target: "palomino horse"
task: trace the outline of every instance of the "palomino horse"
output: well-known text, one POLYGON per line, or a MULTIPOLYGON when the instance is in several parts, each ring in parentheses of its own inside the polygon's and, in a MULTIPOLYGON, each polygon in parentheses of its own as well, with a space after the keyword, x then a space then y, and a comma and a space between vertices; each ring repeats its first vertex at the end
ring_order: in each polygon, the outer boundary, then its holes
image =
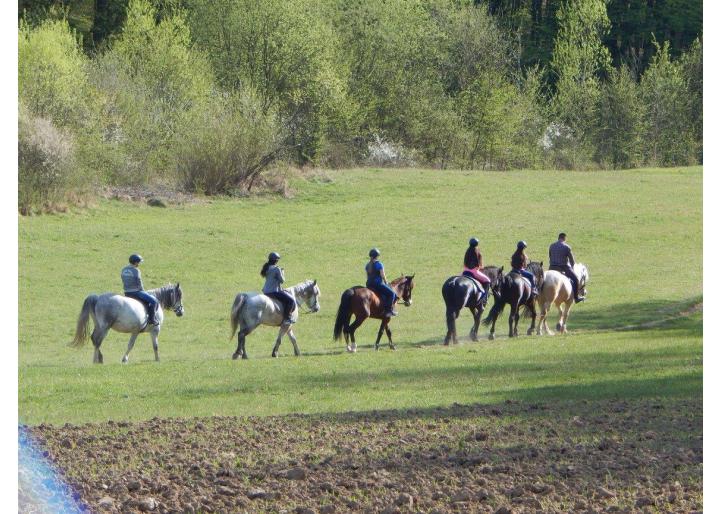
MULTIPOLYGON (((569 279, 559 271, 549 270, 544 274, 544 284, 539 296, 537 298, 537 302, 540 308, 540 313, 537 328, 537 335, 540 335, 543 329, 549 336, 554 334, 548 327, 546 318, 551 305, 554 304, 558 308, 559 318, 556 329, 562 333, 567 333, 566 325, 570 309, 574 303, 574 299, 572 285, 569 279)), ((578 293, 583 297, 586 293, 586 285, 589 280, 589 272, 587 267, 581 263, 575 263, 573 270, 578 278, 578 293)))
POLYGON ((92 294, 86 297, 78 319, 75 336, 71 346, 80 347, 86 342, 89 322, 91 315, 94 323, 94 328, 90 337, 95 348, 93 362, 103 364, 103 357, 99 347, 111 328, 119 332, 131 334, 127 350, 121 361, 126 364, 139 332, 150 332, 156 362, 159 361, 158 346, 158 337, 164 318, 163 309, 172 309, 178 317, 184 314, 182 302, 182 291, 179 283, 145 291, 157 299, 162 309, 158 309, 156 326, 147 324, 147 313, 144 305, 135 299, 112 293, 97 295, 92 294))
MULTIPOLYGON (((477 341, 477 334, 482 314, 487 301, 487 297, 480 301, 481 287, 475 280, 463 275, 449 277, 442 286, 442 293, 446 308, 446 320, 448 329, 444 344, 449 345, 451 338, 453 343, 457 344, 456 320, 464 306, 468 308, 473 315, 474 323, 469 335, 472 341, 477 341)), ((502 281, 502 273, 503 267, 488 266, 482 271, 491 279, 489 294, 492 290, 494 297, 500 293, 496 290, 502 281)))
MULTIPOLYGON (((369 288, 361 286, 355 286, 344 291, 341 296, 340 305, 337 312, 334 330, 334 340, 338 341, 343 333, 345 338, 347 352, 356 352, 355 331, 368 317, 382 320, 375 344, 375 349, 379 350, 379 343, 384 330, 386 332, 389 342, 389 347, 394 350, 395 346, 392 341, 391 332, 388 326, 391 318, 385 314, 385 310, 381 299, 369 288), (350 324, 351 315, 355 315, 355 320, 350 324)), ((396 300, 401 299, 406 307, 412 304, 411 296, 414 285, 413 281, 414 275, 399 277, 388 284, 395 292, 397 296, 396 300)))
MULTIPOLYGON (((279 302, 261 293, 239 293, 236 297, 232 306, 230 319, 231 325, 231 339, 238 331, 238 346, 231 359, 243 358, 241 359, 249 359, 245 347, 245 337, 261 324, 280 327, 276 341, 272 351, 272 357, 276 357, 283 336, 287 333, 293 345, 295 355, 299 357, 300 353, 295 336, 289 323, 284 323, 283 308, 279 302)), ((317 312, 320 308, 319 300, 320 292, 315 280, 308 280, 284 290, 292 295, 296 303, 296 307, 292 314, 292 319, 297 320, 300 306, 306 304, 311 312, 317 312)))
MULTIPOLYGON (((532 323, 526 334, 531 335, 535 327, 536 312, 530 283, 518 273, 512 271, 503 277, 500 288, 500 294, 495 296, 495 302, 489 314, 483 322, 484 326, 492 324, 490 331, 489 339, 494 340, 495 326, 498 317, 503 311, 505 304, 509 304, 511 308, 509 319, 509 337, 518 337, 518 325, 521 305, 525 307, 525 315, 532 316, 532 323)), ((531 262, 526 269, 534 275, 538 289, 542 288, 543 272, 542 263, 531 262)))

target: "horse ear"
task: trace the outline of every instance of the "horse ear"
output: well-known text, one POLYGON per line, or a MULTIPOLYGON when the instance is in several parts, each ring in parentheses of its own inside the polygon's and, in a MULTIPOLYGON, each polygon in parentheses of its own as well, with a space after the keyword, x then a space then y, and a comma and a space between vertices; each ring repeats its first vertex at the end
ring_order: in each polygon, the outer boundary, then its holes
POLYGON ((176 288, 179 289, 180 288, 180 284, 179 281, 176 285, 176 288))
POLYGON ((540 265, 542 268, 543 264, 543 261, 540 261, 540 265))
POLYGON ((504 265, 499 268, 499 272, 502 273, 503 269, 504 269, 504 265))
POLYGON ((414 273, 408 277, 410 278, 408 279, 412 280, 414 279, 415 273, 414 273))
POLYGON ((315 286, 317 284, 317 280, 315 279, 314 278, 312 285, 315 286))

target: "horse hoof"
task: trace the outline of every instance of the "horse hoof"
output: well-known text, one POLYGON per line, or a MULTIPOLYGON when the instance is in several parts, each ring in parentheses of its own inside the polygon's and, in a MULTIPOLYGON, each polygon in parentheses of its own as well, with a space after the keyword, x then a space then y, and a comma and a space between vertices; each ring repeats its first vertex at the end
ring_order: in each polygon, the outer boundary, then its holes
POLYGON ((527 335, 529 336, 533 335, 533 331, 534 330, 530 329, 527 331, 527 335))
POLYGON ((232 356, 232 360, 237 360, 239 356, 239 354, 235 353, 232 356))
POLYGON ((493 340, 495 339, 495 335, 491 333, 492 334, 489 334, 488 338, 489 340, 493 340))
POLYGON ((396 350, 396 347, 393 345, 392 346, 391 344, 390 349, 394 351, 396 350))
POLYGON ((274 352, 271 356, 273 357, 271 358, 278 358, 277 354, 275 353, 274 352))

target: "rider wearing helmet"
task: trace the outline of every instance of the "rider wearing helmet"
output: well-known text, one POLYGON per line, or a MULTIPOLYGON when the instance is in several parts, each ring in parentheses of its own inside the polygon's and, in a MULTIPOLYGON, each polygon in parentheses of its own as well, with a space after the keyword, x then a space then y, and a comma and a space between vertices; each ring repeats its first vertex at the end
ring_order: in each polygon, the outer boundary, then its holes
POLYGON ((139 264, 144 261, 141 256, 137 254, 132 254, 129 258, 129 265, 125 266, 121 271, 121 277, 125 296, 132 298, 141 302, 145 307, 148 313, 148 324, 153 325, 159 325, 156 317, 157 309, 159 304, 157 299, 144 291, 143 285, 139 268, 139 264))
POLYGON ((370 261, 366 264, 365 268, 367 276, 366 286, 380 296, 383 302, 385 309, 385 316, 394 316, 398 314, 392 309, 397 296, 393 289, 387 285, 383 264, 378 259, 380 253, 377 248, 372 248, 369 253, 370 261))
POLYGON ((483 259, 478 247, 479 242, 477 238, 473 237, 469 241, 469 246, 465 253, 463 274, 471 276, 480 282, 485 287, 485 295, 487 298, 487 294, 491 281, 481 270, 483 269, 483 259))
POLYGON ((283 269, 276 265, 281 256, 277 253, 273 252, 268 255, 268 260, 263 266, 260 273, 266 279, 262 290, 265 295, 279 301, 283 308, 283 315, 284 317, 283 324, 290 324, 295 322, 292 319, 292 314, 296 307, 296 303, 292 295, 285 291, 281 286, 285 279, 283 269))
POLYGON ((519 241, 517 244, 517 248, 511 258, 511 263, 512 271, 519 273, 530 282, 532 289, 532 295, 537 295, 538 293, 535 282, 535 278, 533 274, 526 270, 529 260, 524 251, 528 244, 524 241, 519 241))
POLYGON ((575 303, 583 302, 586 298, 578 296, 578 287, 579 281, 573 269, 575 262, 571 247, 566 242, 566 233, 560 233, 556 242, 550 245, 549 252, 550 265, 549 269, 561 272, 571 281, 574 298, 575 303))

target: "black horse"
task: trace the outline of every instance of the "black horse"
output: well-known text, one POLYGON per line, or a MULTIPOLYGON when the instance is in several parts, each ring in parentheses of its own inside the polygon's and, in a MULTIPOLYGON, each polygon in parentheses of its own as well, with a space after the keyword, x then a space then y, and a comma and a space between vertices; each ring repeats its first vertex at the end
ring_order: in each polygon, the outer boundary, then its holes
MULTIPOLYGON (((518 336, 517 328, 520 315, 519 310, 522 305, 525 309, 524 316, 532 316, 532 323, 526 334, 531 335, 535 327, 536 316, 535 301, 529 282, 518 273, 512 271, 502 277, 499 294, 495 295, 495 302, 487 317, 483 321, 484 326, 492 324, 490 331, 489 339, 494 339, 495 325, 497 319, 504 309, 505 304, 509 304, 511 308, 509 319, 509 338, 518 336)), ((534 275, 537 289, 541 291, 544 274, 542 262, 531 262, 526 269, 534 275)))
MULTIPOLYGON (((477 341, 477 335, 482 313, 486 305, 487 295, 482 301, 480 298, 481 288, 478 282, 464 275, 449 277, 442 286, 442 293, 446 307, 447 334, 445 338, 444 344, 449 346, 450 338, 457 345, 456 320, 464 306, 467 307, 473 315, 474 323, 469 335, 473 341, 477 341)), ((498 293, 497 289, 501 282, 503 267, 489 266, 482 270, 491 279, 490 289, 495 297, 498 293)))

